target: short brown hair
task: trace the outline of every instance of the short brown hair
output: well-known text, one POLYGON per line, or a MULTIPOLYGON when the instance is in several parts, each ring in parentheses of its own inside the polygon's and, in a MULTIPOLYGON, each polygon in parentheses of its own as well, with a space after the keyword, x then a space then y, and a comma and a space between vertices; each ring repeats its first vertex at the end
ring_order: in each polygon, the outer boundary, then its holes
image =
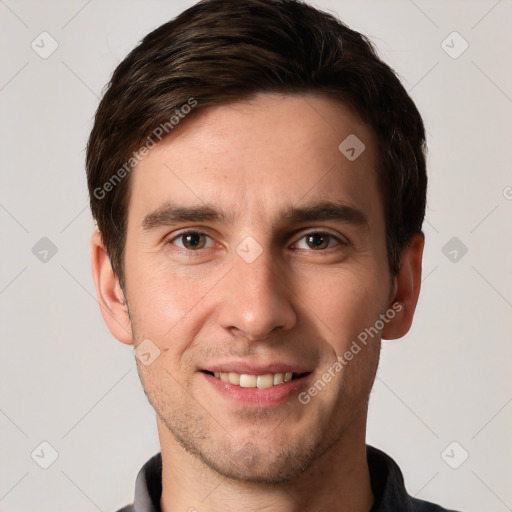
POLYGON ((299 0, 202 0, 146 36, 117 67, 97 111, 87 147, 86 165, 91 209, 105 244, 114 271, 124 286, 123 258, 130 187, 129 171, 136 163, 135 152, 146 145, 158 126, 167 126, 169 132, 171 116, 177 116, 193 99, 195 110, 246 99, 259 92, 274 92, 294 94, 321 93, 350 104, 375 133, 378 143, 379 178, 385 211, 386 239, 390 271, 393 276, 398 272, 402 250, 415 233, 421 232, 425 211, 427 181, 425 155, 426 150, 424 126, 419 112, 392 69, 381 60, 369 40, 331 15, 316 9, 299 0))

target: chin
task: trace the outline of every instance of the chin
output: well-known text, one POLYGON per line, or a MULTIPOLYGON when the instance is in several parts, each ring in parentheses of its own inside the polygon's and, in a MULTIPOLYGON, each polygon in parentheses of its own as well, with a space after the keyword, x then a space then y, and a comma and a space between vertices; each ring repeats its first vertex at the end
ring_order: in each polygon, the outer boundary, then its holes
POLYGON ((277 484, 293 480, 305 471, 315 459, 319 457, 323 451, 318 443, 309 445, 305 442, 295 442, 291 446, 284 443, 265 444, 263 439, 255 441, 237 441, 232 438, 221 440, 215 444, 209 436, 201 441, 179 438, 175 434, 177 441, 190 453, 198 458, 209 468, 219 475, 239 482, 265 484, 277 484))
POLYGON ((299 451, 277 451, 260 448, 251 443, 246 443, 242 448, 233 450, 231 453, 224 451, 222 457, 210 458, 202 457, 203 462, 216 472, 225 477, 247 483, 270 484, 277 484, 292 480, 305 471, 315 458, 316 450, 303 448, 299 451))

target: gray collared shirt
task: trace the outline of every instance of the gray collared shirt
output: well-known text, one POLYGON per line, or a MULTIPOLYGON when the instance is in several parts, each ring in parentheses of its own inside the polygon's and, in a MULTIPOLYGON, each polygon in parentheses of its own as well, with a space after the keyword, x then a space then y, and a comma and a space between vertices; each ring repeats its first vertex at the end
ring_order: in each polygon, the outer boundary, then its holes
MULTIPOLYGON (((370 472, 372 489, 375 499, 373 507, 369 512, 453 512, 432 503, 410 497, 405 488, 403 477, 399 467, 390 457, 380 450, 367 445, 367 458, 370 472)), ((162 467, 161 452, 150 458, 139 472, 136 479, 134 503, 119 510, 118 512, 161 512, 160 505, 160 499, 162 491, 162 467)))

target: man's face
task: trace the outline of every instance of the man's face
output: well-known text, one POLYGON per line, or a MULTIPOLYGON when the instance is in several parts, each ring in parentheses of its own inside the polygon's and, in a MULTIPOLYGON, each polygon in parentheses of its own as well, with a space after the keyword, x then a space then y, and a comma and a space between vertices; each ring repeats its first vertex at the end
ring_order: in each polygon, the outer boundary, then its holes
POLYGON ((157 412, 165 443, 179 443, 220 474, 251 481, 282 481, 293 477, 341 440, 364 440, 367 401, 378 364, 380 333, 372 339, 340 371, 332 369, 362 331, 374 325, 390 305, 391 284, 386 251, 383 203, 378 187, 376 141, 370 129, 344 105, 320 96, 283 96, 260 94, 254 100, 201 111, 173 130, 171 137, 157 145, 132 173, 125 253, 126 294, 136 346, 148 338, 162 352, 149 366, 137 360, 138 370, 147 396, 157 412), (366 149, 353 162, 337 148, 351 133, 364 143, 366 149), (321 380, 325 383, 307 404, 297 398, 321 380), (291 382, 281 382, 288 371, 294 373, 291 382))

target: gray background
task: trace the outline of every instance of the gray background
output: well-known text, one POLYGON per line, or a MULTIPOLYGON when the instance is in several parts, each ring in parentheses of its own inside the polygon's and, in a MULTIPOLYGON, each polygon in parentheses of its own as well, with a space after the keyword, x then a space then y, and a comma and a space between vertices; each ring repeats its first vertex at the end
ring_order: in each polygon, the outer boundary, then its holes
MULTIPOLYGON (((141 37, 194 2, 188 1, 48 1, 0 0, 0 53, 1 156, 0 223, 2 231, 0 285, 2 347, 0 421, 1 442, 0 511, 114 511, 132 500, 135 475, 143 463, 159 450, 154 413, 147 402, 138 379, 132 348, 113 340, 102 321, 90 274, 89 237, 94 227, 89 213, 84 170, 84 149, 98 99, 115 66, 141 37), (54 449, 59 456, 46 470, 41 467, 51 463, 54 449)), ((511 1, 356 1, 322 0, 315 4, 335 12, 352 27, 370 36, 383 56, 399 73, 424 116, 428 132, 430 181, 423 286, 414 326, 405 339, 384 343, 381 365, 370 405, 368 441, 392 455, 402 467, 410 494, 471 512, 512 510, 512 388, 510 375, 512 311, 511 233, 512 207, 511 140, 512 128, 512 5, 511 1)))

